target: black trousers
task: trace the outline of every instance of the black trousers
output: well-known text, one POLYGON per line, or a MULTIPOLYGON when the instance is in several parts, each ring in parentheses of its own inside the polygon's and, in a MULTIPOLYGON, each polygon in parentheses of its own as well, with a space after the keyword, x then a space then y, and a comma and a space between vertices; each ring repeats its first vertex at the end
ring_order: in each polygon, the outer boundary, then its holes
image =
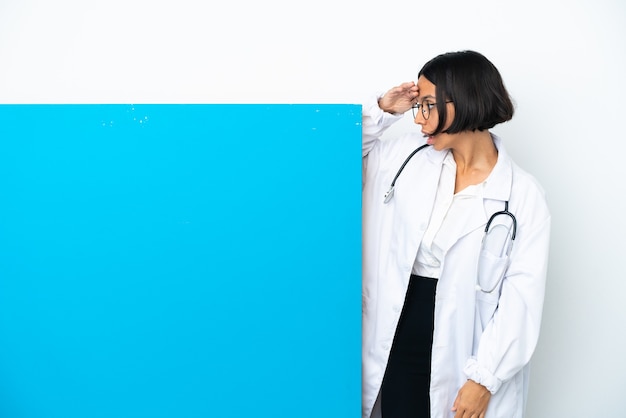
POLYGON ((396 331, 381 389, 381 406, 383 418, 425 418, 430 417, 430 402, 429 395, 434 316, 434 304, 437 279, 428 278, 412 275, 410 280, 404 305, 396 331))

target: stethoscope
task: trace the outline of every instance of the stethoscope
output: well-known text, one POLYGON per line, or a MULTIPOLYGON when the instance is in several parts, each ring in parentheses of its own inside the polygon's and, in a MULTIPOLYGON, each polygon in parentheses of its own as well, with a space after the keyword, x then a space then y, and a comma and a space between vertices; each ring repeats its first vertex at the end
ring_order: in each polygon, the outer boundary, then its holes
MULTIPOLYGON (((496 290, 503 279, 509 263, 509 258, 517 232, 517 222, 515 217, 508 209, 509 202, 505 200, 505 206, 504 210, 493 213, 487 222, 484 231, 479 258, 476 286, 476 289, 485 293, 491 293, 496 290), (498 223, 494 228, 490 228, 498 216, 505 216, 511 219, 510 227, 503 223, 498 223), (491 236, 495 236, 499 241, 503 243, 501 246, 494 244, 487 239, 491 236)), ((384 196, 384 204, 387 204, 393 198, 396 181, 406 166, 413 156, 423 149, 429 146, 429 144, 424 144, 413 151, 405 160, 398 170, 392 181, 389 189, 384 196)))
POLYGON ((413 151, 405 160, 397 172, 393 180, 389 189, 384 196, 384 203, 387 204, 392 198, 394 193, 396 181, 403 170, 408 163, 416 153, 425 148, 429 146, 429 144, 424 144, 413 151))

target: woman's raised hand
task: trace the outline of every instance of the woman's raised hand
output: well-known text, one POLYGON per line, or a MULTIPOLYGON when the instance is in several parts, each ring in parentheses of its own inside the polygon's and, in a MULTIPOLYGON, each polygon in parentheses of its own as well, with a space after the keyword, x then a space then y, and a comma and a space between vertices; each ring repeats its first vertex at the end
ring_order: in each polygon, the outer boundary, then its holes
POLYGON ((384 111, 390 113, 395 113, 397 114, 406 112, 413 106, 419 94, 419 90, 417 86, 414 82, 406 82, 392 88, 381 97, 378 102, 380 108, 384 111))

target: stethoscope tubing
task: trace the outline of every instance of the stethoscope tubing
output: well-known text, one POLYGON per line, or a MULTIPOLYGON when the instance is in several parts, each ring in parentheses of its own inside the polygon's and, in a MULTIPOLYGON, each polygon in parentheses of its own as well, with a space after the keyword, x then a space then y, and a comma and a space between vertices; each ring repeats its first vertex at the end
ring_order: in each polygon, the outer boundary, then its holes
POLYGON ((397 172, 392 181, 389 189, 386 193, 384 197, 384 202, 385 204, 389 202, 393 196, 395 187, 395 183, 399 176, 402 172, 405 167, 415 154, 421 150, 429 146, 429 144, 424 144, 413 151, 405 160, 397 172))
POLYGON ((485 227, 485 233, 487 233, 492 222, 495 218, 496 216, 501 215, 505 215, 510 217, 512 221, 513 228, 511 236, 511 241, 515 240, 516 235, 517 223, 515 216, 508 210, 509 201, 505 201, 505 208, 503 211, 499 211, 492 214, 492 215, 489 219, 485 227))

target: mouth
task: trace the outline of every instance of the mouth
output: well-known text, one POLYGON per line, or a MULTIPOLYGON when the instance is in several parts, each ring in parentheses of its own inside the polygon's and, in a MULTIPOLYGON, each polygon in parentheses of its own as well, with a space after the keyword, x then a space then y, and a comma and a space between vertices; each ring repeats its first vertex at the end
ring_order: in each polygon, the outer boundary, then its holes
POLYGON ((422 132, 424 138, 426 138, 426 143, 430 145, 432 145, 434 141, 434 137, 431 135, 424 132, 422 132))

